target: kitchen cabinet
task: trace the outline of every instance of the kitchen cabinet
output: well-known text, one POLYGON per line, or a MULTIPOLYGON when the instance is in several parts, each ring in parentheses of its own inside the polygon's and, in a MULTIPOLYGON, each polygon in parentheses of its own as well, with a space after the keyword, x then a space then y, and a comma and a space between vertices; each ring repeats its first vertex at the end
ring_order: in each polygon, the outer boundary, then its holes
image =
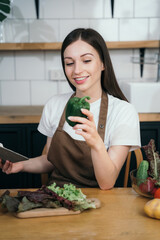
POLYGON ((141 142, 142 146, 147 145, 149 143, 150 139, 154 139, 155 141, 156 149, 160 154, 160 122, 156 122, 156 121, 154 122, 142 122, 140 123, 141 135, 141 142))
MULTIPOLYGON (((26 124, 20 123, 22 124, 0 124, 0 142, 4 144, 4 146, 20 153, 29 157, 35 157, 41 155, 41 153, 46 141, 46 137, 39 133, 37 129, 38 124, 34 123, 26 124)), ((41 178, 40 174, 19 173, 15 174, 7 175, 0 170, 0 188, 16 188, 41 187, 41 178)), ((160 121, 147 121, 145 122, 140 122, 141 136, 141 140, 142 146, 148 144, 151 138, 155 140, 156 148, 160 153, 160 121)), ((125 163, 122 169, 116 182, 116 187, 122 187, 123 185, 124 174, 125 168, 125 163)), ((134 154, 132 154, 132 158, 130 167, 130 171, 136 168, 136 162, 134 154)), ((128 186, 131 186, 131 183, 129 179, 128 186)), ((142 152, 145 159, 145 155, 142 149, 142 152)))
MULTIPOLYGON (((41 155, 41 153, 46 141, 46 137, 39 133, 37 129, 38 124, 1 124, 0 127, 0 142, 1 144, 2 142, 5 147, 24 155, 31 158, 31 157, 35 157, 41 155)), ((0 188, 19 188, 40 187, 41 185, 41 174, 20 173, 7 175, 0 170, 0 188)))

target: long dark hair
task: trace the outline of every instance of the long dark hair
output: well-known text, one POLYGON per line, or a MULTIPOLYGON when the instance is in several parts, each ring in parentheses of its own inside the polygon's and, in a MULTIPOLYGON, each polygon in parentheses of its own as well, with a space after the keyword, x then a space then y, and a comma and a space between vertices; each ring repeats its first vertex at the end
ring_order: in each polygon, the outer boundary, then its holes
POLYGON ((105 42, 101 35, 96 31, 90 28, 86 29, 82 28, 78 28, 69 33, 64 40, 62 44, 61 53, 61 59, 64 73, 66 77, 69 84, 73 90, 73 91, 77 91, 76 90, 75 86, 72 85, 68 79, 65 72, 64 57, 64 52, 67 47, 72 43, 80 39, 91 45, 98 53, 100 58, 104 65, 104 70, 102 71, 101 78, 101 84, 102 88, 105 92, 122 100, 127 100, 120 88, 116 79, 112 64, 108 50, 105 42))

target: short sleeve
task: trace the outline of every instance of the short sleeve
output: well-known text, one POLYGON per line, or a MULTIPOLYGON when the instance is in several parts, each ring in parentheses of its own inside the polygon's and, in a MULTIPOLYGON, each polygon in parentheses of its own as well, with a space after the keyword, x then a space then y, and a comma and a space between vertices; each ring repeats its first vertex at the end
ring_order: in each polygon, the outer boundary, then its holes
POLYGON ((57 128, 62 114, 65 106, 68 100, 73 93, 73 92, 69 93, 59 95, 55 95, 48 100, 44 107, 40 121, 40 122, 38 126, 38 131, 44 135, 48 137, 52 137, 54 134, 57 128))
POLYGON ((50 123, 50 117, 49 117, 50 115, 49 106, 47 105, 46 104, 43 110, 39 125, 38 126, 38 131, 44 135, 48 137, 52 137, 56 129, 56 125, 54 128, 53 124, 50 123))
POLYGON ((110 146, 117 145, 122 145, 131 146, 131 147, 130 151, 135 150, 135 149, 140 147, 141 146, 140 135, 140 127, 138 114, 135 109, 134 106, 127 102, 119 100, 118 104, 116 105, 114 110, 112 111, 112 115, 113 115, 110 120, 109 127, 108 125, 109 131, 109 140, 110 146))

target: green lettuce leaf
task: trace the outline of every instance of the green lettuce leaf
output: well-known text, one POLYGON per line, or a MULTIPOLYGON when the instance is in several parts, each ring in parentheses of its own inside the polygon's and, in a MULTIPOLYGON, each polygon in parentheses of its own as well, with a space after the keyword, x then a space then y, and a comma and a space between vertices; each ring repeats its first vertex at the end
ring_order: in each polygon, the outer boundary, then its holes
POLYGON ((51 184, 53 185, 48 186, 48 188, 60 196, 61 196, 71 201, 84 201, 82 200, 86 199, 86 195, 83 194, 81 190, 82 189, 78 189, 74 186, 76 185, 70 184, 64 184, 64 186, 65 187, 61 188, 57 186, 56 187, 56 183, 51 184))
POLYGON ((16 212, 18 208, 20 202, 17 198, 10 196, 7 194, 6 193, 3 197, 3 199, 1 203, 3 208, 7 208, 9 212, 16 212))
POLYGON ((19 203, 18 207, 18 211, 16 212, 22 212, 36 208, 42 207, 44 205, 41 203, 35 203, 28 200, 27 197, 23 197, 21 202, 19 203))
POLYGON ((75 206, 74 205, 74 210, 78 210, 82 211, 89 208, 96 208, 94 202, 87 199, 86 197, 87 196, 83 194, 80 188, 76 188, 76 186, 72 184, 64 184, 64 186, 65 187, 61 188, 57 186, 56 187, 56 183, 54 183, 47 187, 51 190, 60 196, 64 198, 74 202, 75 206))

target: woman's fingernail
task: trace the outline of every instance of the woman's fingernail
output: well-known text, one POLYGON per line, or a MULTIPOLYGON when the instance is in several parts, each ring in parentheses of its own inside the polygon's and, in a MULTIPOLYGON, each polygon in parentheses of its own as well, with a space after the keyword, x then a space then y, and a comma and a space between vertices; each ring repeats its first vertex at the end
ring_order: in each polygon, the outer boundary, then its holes
POLYGON ((68 118, 70 121, 72 117, 69 116, 68 118))

